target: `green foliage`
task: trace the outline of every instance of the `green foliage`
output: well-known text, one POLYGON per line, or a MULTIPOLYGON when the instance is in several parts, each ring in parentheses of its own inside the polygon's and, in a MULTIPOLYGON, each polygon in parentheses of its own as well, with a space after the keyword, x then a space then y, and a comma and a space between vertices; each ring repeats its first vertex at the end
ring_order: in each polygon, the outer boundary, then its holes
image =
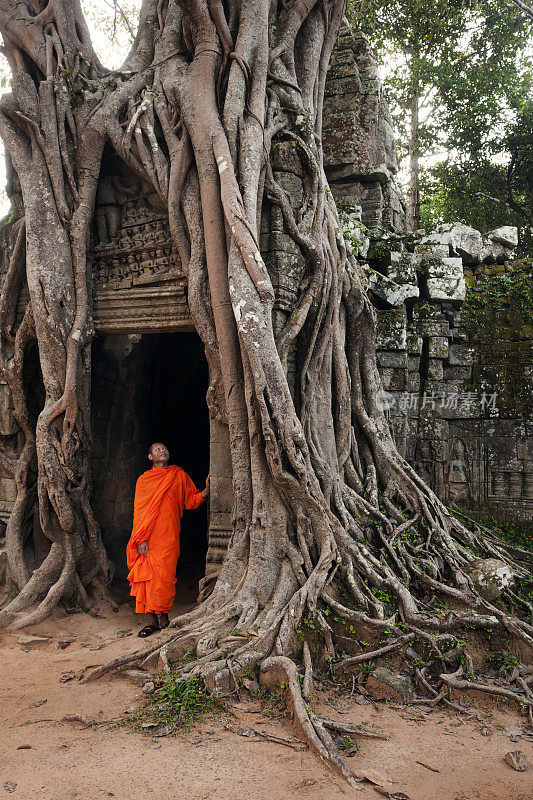
POLYGON ((345 755, 353 755, 357 752, 359 752, 361 748, 359 744, 353 741, 351 737, 347 735, 335 737, 335 741, 340 750, 344 751, 345 755))
POLYGON ((136 0, 101 0, 97 3, 92 0, 82 0, 82 7, 85 17, 90 28, 94 46, 97 53, 106 67, 115 68, 120 66, 132 45, 139 16, 140 3, 136 0))
POLYGON ((282 683, 280 689, 276 691, 271 691, 261 687, 260 693, 263 704, 263 713, 267 716, 275 718, 283 718, 287 716, 288 712, 284 690, 286 686, 282 683))
POLYGON ((361 675, 363 679, 366 679, 371 672, 376 668, 376 663, 371 660, 361 664, 361 675))
POLYGON ((484 312, 488 309, 492 312, 500 312, 509 311, 515 319, 519 318, 521 325, 533 324, 533 271, 531 262, 524 259, 505 265, 505 271, 490 274, 490 270, 476 272, 475 280, 468 286, 466 300, 469 313, 484 312))
POLYGON ((422 172, 421 180, 422 198, 422 221, 428 229, 445 220, 459 220, 485 232, 501 225, 513 225, 519 228, 519 254, 533 255, 533 238, 531 228, 533 221, 533 101, 529 100, 518 105, 507 119, 494 126, 499 135, 487 146, 463 151, 422 172))
POLYGON ((180 664, 184 664, 192 662, 197 660, 198 656, 197 654, 196 647, 194 647, 187 651, 183 657, 180 662, 180 664))
POLYGON ((200 721, 206 713, 220 713, 226 709, 226 702, 215 693, 209 693, 198 676, 194 676, 184 679, 178 679, 172 675, 167 675, 164 679, 163 686, 151 696, 153 712, 162 723, 177 724, 184 730, 189 730, 194 722, 200 721))
POLYGON ((489 660, 500 672, 505 673, 512 672, 517 666, 519 662, 517 657, 509 654, 506 650, 500 650, 492 655, 489 660))
POLYGON ((454 509, 453 512, 463 523, 468 529, 473 530, 473 521, 478 522, 491 530, 499 537, 510 544, 525 550, 533 550, 533 546, 532 527, 530 523, 513 519, 506 516, 501 516, 493 509, 481 508, 478 507, 465 509, 466 516, 462 515, 460 510, 454 509))
POLYGON ((532 213, 531 166, 533 151, 531 144, 531 51, 529 46, 532 22, 508 0, 373 0, 369 2, 350 0, 348 13, 351 24, 368 35, 382 67, 384 85, 394 119, 400 160, 408 155, 413 102, 419 110, 416 149, 422 159, 421 187, 423 227, 434 227, 436 223, 460 219, 484 231, 503 224, 527 226, 526 215, 532 213))
POLYGON ((397 607, 397 600, 394 594, 390 590, 386 590, 381 588, 372 587, 371 590, 375 597, 384 603, 388 605, 393 607, 397 607))

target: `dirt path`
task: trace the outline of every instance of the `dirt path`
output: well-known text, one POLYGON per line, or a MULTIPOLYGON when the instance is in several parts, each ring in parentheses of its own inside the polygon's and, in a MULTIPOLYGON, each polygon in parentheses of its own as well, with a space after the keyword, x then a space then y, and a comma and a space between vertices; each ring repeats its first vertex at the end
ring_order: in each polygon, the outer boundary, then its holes
MULTIPOLYGON (((356 792, 327 770, 310 751, 297 752, 281 745, 248 739, 224 728, 229 719, 233 727, 258 728, 286 737, 292 732, 286 722, 267 719, 255 703, 239 703, 233 710, 236 716, 207 718, 185 737, 156 738, 120 728, 85 728, 79 724, 60 722, 66 714, 80 714, 97 721, 123 716, 126 709, 142 697, 139 687, 118 676, 83 685, 70 675, 136 648, 139 622, 126 603, 116 614, 106 605, 98 619, 84 613, 57 617, 20 634, 4 634, 1 641, 0 718, 0 794, 19 800, 97 800, 111 796, 119 800, 144 800, 151 796, 168 800, 329 800, 340 798, 378 799, 380 795, 366 785, 356 792), (18 637, 32 634, 50 637, 44 642, 25 646, 18 637)), ((482 723, 437 710, 427 714, 412 709, 362 706, 350 701, 333 699, 324 709, 330 717, 362 724, 391 736, 387 741, 360 739, 361 751, 348 761, 356 771, 370 770, 389 780, 395 791, 402 791, 412 800, 530 800, 532 767, 525 773, 514 772, 502 759, 507 751, 521 749, 533 763, 532 745, 520 738, 515 744, 509 738, 509 727, 520 722, 516 713, 494 705, 485 724, 491 735, 482 735, 482 723)))

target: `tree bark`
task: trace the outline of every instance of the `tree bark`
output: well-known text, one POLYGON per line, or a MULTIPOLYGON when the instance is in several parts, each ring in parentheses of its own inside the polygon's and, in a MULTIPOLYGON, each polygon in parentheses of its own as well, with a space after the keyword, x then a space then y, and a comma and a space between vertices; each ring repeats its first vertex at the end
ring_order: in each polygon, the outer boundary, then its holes
POLYGON ((419 111, 420 93, 418 80, 413 78, 412 92, 410 108, 410 127, 409 150, 409 202, 408 206, 409 214, 409 223, 411 230, 415 231, 420 228, 420 204, 419 181, 419 156, 420 152, 419 139, 419 111))

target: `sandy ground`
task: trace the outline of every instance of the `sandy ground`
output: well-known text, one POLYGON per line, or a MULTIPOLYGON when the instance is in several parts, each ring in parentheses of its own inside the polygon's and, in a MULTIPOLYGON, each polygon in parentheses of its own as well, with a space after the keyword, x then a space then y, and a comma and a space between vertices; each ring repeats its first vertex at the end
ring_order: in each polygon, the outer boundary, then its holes
MULTIPOLYGON (((135 648, 139 642, 135 635, 140 626, 128 602, 115 614, 107 604, 97 618, 85 613, 56 615, 54 619, 17 634, 4 633, 1 641, 0 714, 0 795, 20 800, 98 800, 112 796, 118 800, 139 800, 154 797, 172 800, 334 800, 338 798, 380 798, 368 784, 356 791, 327 769, 311 751, 294 751, 282 745, 246 738, 223 726, 260 729, 285 737, 293 733, 287 721, 266 718, 257 703, 242 702, 233 707, 233 715, 207 717, 187 735, 157 738, 118 727, 85 728, 79 724, 60 721, 67 714, 81 714, 93 720, 105 720, 123 716, 126 708, 143 698, 138 685, 116 676, 84 685, 75 678, 89 665, 97 665, 135 648), (18 637, 31 633, 49 637, 46 642, 24 646, 18 637)), ((509 739, 510 727, 522 723, 516 712, 492 704, 483 723, 438 710, 425 714, 411 708, 359 705, 353 699, 332 699, 323 709, 330 717, 361 724, 390 736, 389 741, 358 739, 362 750, 347 762, 358 772, 369 770, 387 780, 395 793, 402 791, 412 800, 530 800, 533 795, 531 744, 521 739, 514 743, 509 739), (529 766, 525 774, 514 771, 503 761, 506 751, 520 749, 528 756, 529 766)))

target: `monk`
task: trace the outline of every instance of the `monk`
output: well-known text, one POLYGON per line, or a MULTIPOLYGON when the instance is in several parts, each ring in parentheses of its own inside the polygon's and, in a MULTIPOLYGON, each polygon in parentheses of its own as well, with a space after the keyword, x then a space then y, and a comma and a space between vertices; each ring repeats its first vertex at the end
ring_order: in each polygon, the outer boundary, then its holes
POLYGON ((139 477, 135 489, 133 530, 127 548, 128 579, 131 585, 131 595, 136 597, 136 613, 149 614, 149 623, 137 635, 143 639, 167 627, 169 623, 168 613, 172 607, 175 594, 176 566, 180 548, 180 522, 184 510, 196 509, 209 495, 209 475, 204 491, 198 492, 192 480, 180 467, 168 464, 169 452, 164 443, 156 442, 150 446, 148 457, 153 466, 139 477))

